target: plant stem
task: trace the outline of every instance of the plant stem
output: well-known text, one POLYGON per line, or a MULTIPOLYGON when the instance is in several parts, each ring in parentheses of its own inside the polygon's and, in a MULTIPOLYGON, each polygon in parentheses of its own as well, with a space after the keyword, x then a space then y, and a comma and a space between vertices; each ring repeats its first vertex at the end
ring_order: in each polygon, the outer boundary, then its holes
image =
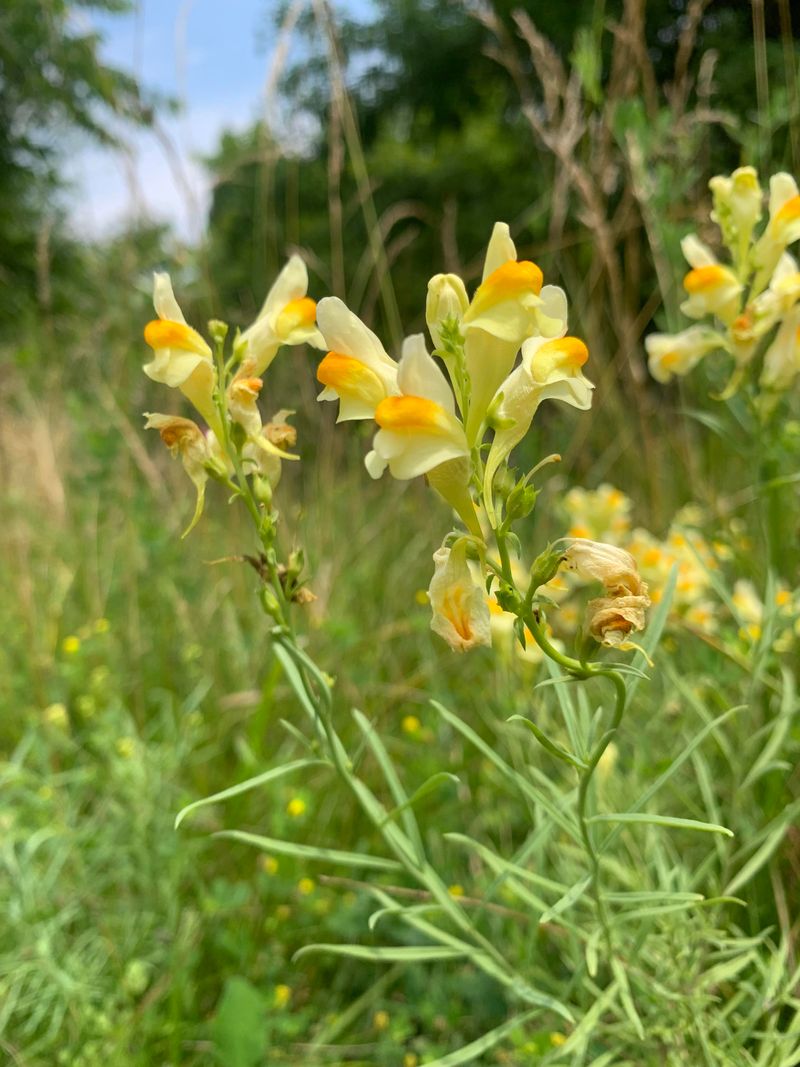
POLYGON ((599 856, 593 842, 586 812, 591 781, 598 764, 620 725, 625 711, 627 693, 623 678, 617 671, 583 662, 566 655, 555 648, 549 640, 535 612, 530 611, 523 614, 523 621, 544 653, 575 677, 583 679, 596 678, 606 678, 613 684, 615 691, 615 706, 609 729, 599 738, 586 759, 586 769, 578 772, 579 780, 577 811, 581 834, 591 865, 591 887, 600 923, 602 927, 609 954, 613 956, 613 939, 601 887, 601 874, 599 856))

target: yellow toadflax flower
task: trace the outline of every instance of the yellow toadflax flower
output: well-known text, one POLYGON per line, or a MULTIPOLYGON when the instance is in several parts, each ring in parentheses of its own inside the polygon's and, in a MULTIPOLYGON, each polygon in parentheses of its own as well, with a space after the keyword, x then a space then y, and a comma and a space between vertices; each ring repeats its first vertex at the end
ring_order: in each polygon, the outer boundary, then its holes
POLYGON ((598 581, 611 593, 623 592, 634 595, 646 593, 647 589, 640 577, 636 561, 630 553, 616 546, 581 538, 577 538, 570 541, 564 555, 564 561, 567 569, 574 571, 579 577, 587 581, 598 581))
POLYGON ((690 372, 706 354, 724 346, 724 339, 715 331, 709 327, 694 325, 676 334, 652 333, 645 340, 645 344, 650 372, 655 380, 662 383, 668 382, 672 376, 682 376, 690 372))
POLYGON ((143 367, 145 373, 155 381, 180 389, 212 428, 220 429, 213 398, 216 375, 210 347, 200 334, 188 325, 174 295, 169 274, 156 272, 154 276, 154 305, 158 318, 148 323, 144 332, 145 340, 154 352, 154 359, 143 367))
POLYGON ((631 632, 644 630, 646 623, 646 610, 651 602, 646 595, 620 595, 594 599, 587 604, 586 623, 588 633, 598 642, 613 647, 624 647, 631 632))
POLYGON ((770 178, 769 220, 764 232, 756 243, 753 252, 753 261, 758 270, 754 287, 758 290, 772 273, 781 256, 789 245, 800 239, 800 197, 795 179, 787 173, 779 172, 770 178))
POLYGON ((186 537, 196 524, 202 513, 209 465, 213 463, 212 451, 208 439, 193 421, 185 418, 157 413, 144 413, 147 420, 145 428, 157 429, 163 442, 170 450, 173 455, 179 455, 185 469, 195 486, 197 493, 196 507, 192 520, 182 536, 186 537))
POLYGON ((763 370, 760 379, 760 385, 773 389, 786 389, 800 372, 800 308, 795 308, 785 317, 764 356, 763 370))
POLYGON ((743 287, 731 269, 718 263, 712 252, 694 235, 688 235, 681 243, 683 254, 692 268, 682 281, 689 298, 681 305, 681 310, 690 318, 701 318, 708 314, 714 314, 728 325, 734 320, 739 310, 740 298, 743 287))
POLYGON ((249 361, 249 377, 259 378, 272 362, 281 346, 309 343, 319 348, 324 348, 322 337, 315 323, 317 304, 307 296, 308 276, 306 265, 299 256, 293 254, 275 280, 254 323, 242 333, 237 342, 237 346, 245 345, 243 361, 249 361))
POLYGON ((442 371, 427 351, 423 335, 417 334, 404 340, 397 375, 398 395, 386 396, 376 407, 374 417, 379 428, 373 440, 373 448, 364 459, 367 469, 372 478, 379 478, 388 466, 392 476, 400 480, 408 480, 426 473, 430 485, 452 506, 476 538, 482 536, 469 491, 469 450, 463 426, 456 414, 453 393, 442 371))
POLYGON ((435 571, 429 587, 429 596, 433 612, 430 628, 442 637, 456 651, 463 651, 481 645, 491 645, 490 613, 484 589, 474 582, 466 558, 466 541, 461 539, 451 549, 443 546, 433 555, 435 571))
POLYGON ((428 472, 445 462, 469 455, 464 429, 456 414, 453 394, 445 377, 426 349, 423 335, 417 334, 404 340, 397 376, 398 395, 385 397, 377 406, 374 414, 375 420, 380 428, 375 436, 373 450, 366 458, 367 467, 372 477, 379 477, 388 466, 393 476, 401 480, 410 479, 428 472))
POLYGON ((491 407, 501 428, 497 430, 487 460, 484 477, 484 494, 490 521, 496 521, 492 497, 492 486, 495 475, 501 464, 527 433, 540 404, 546 399, 557 399, 584 411, 591 406, 593 384, 582 374, 582 368, 588 358, 588 350, 583 341, 573 337, 563 337, 547 340, 541 336, 527 340, 522 346, 522 362, 501 385, 491 407))
POLYGON ((518 261, 516 249, 507 224, 498 221, 494 227, 485 258, 482 280, 462 318, 462 326, 465 337, 465 361, 471 384, 471 396, 466 428, 470 443, 476 440, 491 400, 501 383, 510 372, 522 341, 532 336, 557 337, 566 333, 566 298, 562 290, 554 286, 542 286, 543 276, 538 266, 530 261, 518 261))
POLYGON ((397 364, 385 351, 379 339, 337 297, 328 297, 319 302, 317 313, 319 325, 328 353, 318 366, 317 377, 324 387, 317 400, 341 401, 337 422, 373 418, 377 407, 386 397, 398 394, 397 364))
POLYGON ((587 633, 600 643, 619 648, 627 648, 627 639, 631 632, 643 630, 646 624, 646 610, 650 605, 647 586, 640 578, 636 562, 631 554, 618 547, 585 539, 575 539, 569 543, 564 555, 565 566, 585 580, 600 582, 605 588, 607 596, 591 600, 587 605, 586 620, 587 633))

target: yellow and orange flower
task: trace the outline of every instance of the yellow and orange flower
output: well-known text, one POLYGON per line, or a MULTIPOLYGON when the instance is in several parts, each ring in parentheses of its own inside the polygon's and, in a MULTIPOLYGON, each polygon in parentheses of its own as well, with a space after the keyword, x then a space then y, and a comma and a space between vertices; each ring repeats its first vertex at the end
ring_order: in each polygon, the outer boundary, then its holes
POLYGON ((442 637, 456 651, 464 651, 480 645, 491 645, 490 613, 484 589, 474 581, 466 557, 466 541, 462 539, 451 548, 441 547, 434 555, 435 571, 429 587, 429 597, 433 613, 430 628, 442 637))
POLYGON ((318 322, 328 352, 318 367, 317 378, 324 387, 317 399, 341 402, 337 422, 373 418, 377 407, 384 399, 399 392, 397 381, 397 364, 385 351, 379 339, 337 297, 323 298, 318 305, 318 322))
POLYGON ((273 361, 281 346, 308 343, 323 349, 324 343, 315 322, 317 306, 313 299, 307 297, 308 277, 306 265, 298 255, 292 255, 273 284, 255 321, 238 339, 237 346, 242 346, 242 361, 249 363, 249 373, 252 378, 259 378, 273 361))
POLYGON ((154 276, 154 305, 158 318, 148 323, 144 330, 145 341, 153 349, 154 358, 142 368, 151 379, 171 387, 180 389, 212 428, 220 428, 213 398, 216 376, 211 349, 201 335, 188 325, 174 295, 169 274, 156 272, 154 276))
POLYGON ((496 519, 492 496, 494 478, 500 466, 527 433, 540 404, 546 399, 557 399, 581 410, 587 410, 591 405, 593 385, 583 374, 582 369, 588 358, 588 350, 583 341, 574 337, 562 337, 549 340, 537 336, 526 341, 522 348, 522 362, 501 385, 491 406, 499 426, 491 446, 484 474, 484 495, 489 518, 494 523, 496 519))

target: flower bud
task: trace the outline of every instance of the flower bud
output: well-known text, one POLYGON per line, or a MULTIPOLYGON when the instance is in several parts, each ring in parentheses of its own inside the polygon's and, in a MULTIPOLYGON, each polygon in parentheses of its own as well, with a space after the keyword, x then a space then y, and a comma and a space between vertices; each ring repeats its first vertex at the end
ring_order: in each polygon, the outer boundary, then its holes
POLYGON ((719 224, 726 242, 730 245, 735 239, 743 243, 748 242, 754 227, 761 217, 762 211, 763 192, 758 181, 757 173, 752 166, 738 168, 729 176, 718 175, 710 179, 709 184, 714 200, 714 212, 712 217, 719 224))
POLYGON ((470 302, 462 279, 455 274, 437 274, 429 281, 426 305, 426 320, 431 337, 436 348, 445 347, 442 332, 443 323, 450 322, 459 325, 470 302))

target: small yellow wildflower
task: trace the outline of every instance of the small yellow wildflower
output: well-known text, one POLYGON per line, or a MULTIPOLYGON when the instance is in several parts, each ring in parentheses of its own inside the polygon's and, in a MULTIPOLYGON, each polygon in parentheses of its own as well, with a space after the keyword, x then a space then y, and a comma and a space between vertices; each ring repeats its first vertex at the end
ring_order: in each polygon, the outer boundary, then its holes
POLYGON ((419 1060, 417 1055, 413 1052, 409 1052, 404 1055, 402 1063, 403 1063, 403 1067, 417 1067, 419 1060))
POLYGON ((307 896, 313 893, 316 887, 315 883, 311 878, 303 877, 297 882, 297 889, 300 894, 304 896, 307 896))
POLYGON ((292 911, 291 906, 284 904, 279 904, 275 910, 275 917, 281 922, 286 922, 291 917, 292 911))
POLYGON ((75 655, 80 649, 81 645, 81 641, 79 637, 75 635, 69 635, 63 639, 61 646, 63 652, 67 655, 75 655))
POLYGON ((261 867, 264 872, 269 875, 275 875, 279 868, 279 862, 274 856, 266 855, 261 860, 261 867))
POLYGON ((299 818, 306 812, 306 803, 301 797, 294 797, 289 802, 286 809, 287 813, 293 818, 299 818))
POLYGON ((550 1042, 553 1047, 561 1047, 566 1044, 567 1038, 565 1035, 559 1032, 553 1032, 550 1036, 550 1042))
POLYGON ((418 717, 411 715, 407 715, 402 720, 401 727, 404 732, 410 735, 414 735, 418 734, 421 728, 421 723, 418 717))
POLYGON ((288 1005, 291 999, 292 991, 288 985, 283 984, 279 984, 275 986, 273 997, 273 1003, 275 1008, 282 1009, 288 1005))
POLYGON ((110 628, 110 622, 106 617, 102 617, 95 620, 93 628, 96 634, 104 634, 109 632, 110 628))
POLYGON ((61 729, 67 728, 68 723, 68 715, 67 710, 64 704, 60 702, 56 702, 44 709, 43 718, 48 725, 61 729))
POLYGON ((784 607, 790 605, 792 596, 790 591, 785 588, 780 588, 775 595, 775 602, 777 607, 784 607))
POLYGON ((128 759, 133 756, 135 749, 135 742, 133 738, 129 737, 123 737, 116 740, 115 747, 118 755, 124 759, 128 759))
POLYGON ((452 897, 457 898, 464 896, 464 888, 459 884, 454 884, 448 887, 448 892, 452 897))
POLYGON ((390 1021, 390 1017, 388 1012, 384 1010, 378 1010, 373 1017, 373 1025, 376 1031, 383 1031, 388 1028, 390 1021))

